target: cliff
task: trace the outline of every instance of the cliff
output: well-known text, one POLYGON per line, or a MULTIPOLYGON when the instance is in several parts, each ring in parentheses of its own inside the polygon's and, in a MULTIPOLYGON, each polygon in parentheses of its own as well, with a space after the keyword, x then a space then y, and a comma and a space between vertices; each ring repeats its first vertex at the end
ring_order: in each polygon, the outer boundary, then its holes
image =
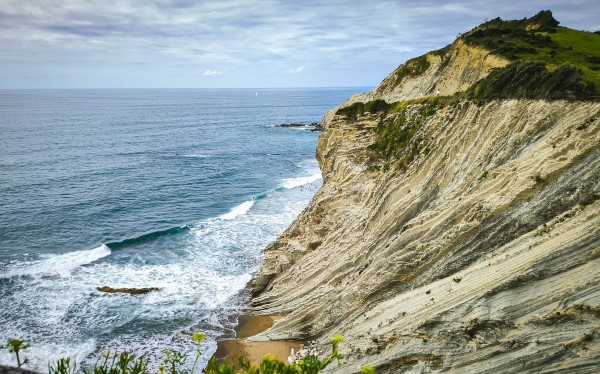
POLYGON ((400 66, 386 78, 382 82, 379 86, 370 93, 353 95, 348 101, 327 112, 322 120, 321 127, 326 128, 329 124, 338 110, 358 102, 365 102, 380 99, 390 102, 396 102, 431 95, 451 95, 466 89, 474 83, 487 76, 493 68, 503 67, 509 64, 508 60, 500 56, 495 55, 480 47, 467 45, 459 38, 456 42, 446 47, 411 60, 400 66))
MULTIPOLYGON (((549 90, 540 90, 546 83, 543 73, 530 89, 505 90, 516 81, 505 79, 501 89, 495 88, 500 73, 521 58, 479 46, 467 37, 498 24, 484 24, 449 46, 403 64, 369 94, 358 95, 326 114, 316 148, 325 183, 306 209, 281 237, 266 248, 264 262, 253 283, 253 313, 287 316, 252 340, 318 339, 321 343, 335 332, 344 336, 345 366, 327 369, 332 372, 357 373, 361 365, 372 365, 380 373, 419 372, 596 372, 600 364, 600 121, 600 103, 594 99, 594 87, 584 82, 595 77, 579 70, 567 86, 563 78, 549 90), (573 99, 585 93, 587 100, 573 99)), ((543 32, 538 15, 515 27, 528 33, 543 32)), ((549 70, 547 82, 555 82, 560 68, 549 70)))

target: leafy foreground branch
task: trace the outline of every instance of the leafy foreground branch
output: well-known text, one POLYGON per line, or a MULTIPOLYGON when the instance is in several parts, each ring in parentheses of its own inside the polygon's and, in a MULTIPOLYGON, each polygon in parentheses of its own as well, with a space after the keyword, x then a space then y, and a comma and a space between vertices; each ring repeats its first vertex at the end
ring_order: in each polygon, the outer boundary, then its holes
MULTIPOLYGON (((315 374, 320 372, 328 366, 335 359, 340 367, 342 355, 338 350, 338 345, 345 340, 339 335, 335 334, 329 341, 331 348, 331 353, 322 360, 314 355, 308 355, 293 363, 287 364, 280 360, 269 356, 263 357, 258 366, 251 365, 247 359, 240 357, 238 366, 219 361, 215 358, 211 358, 207 366, 202 372, 208 374, 315 374)), ((82 369, 83 374, 148 374, 148 359, 143 356, 137 356, 128 352, 118 353, 107 352, 99 357, 93 367, 82 369)), ((197 343, 196 352, 192 369, 184 369, 188 354, 175 351, 165 350, 163 362, 159 369, 158 374, 195 374, 198 360, 201 355, 201 342, 208 338, 202 333, 192 334, 192 340, 197 343)), ((61 358, 53 365, 49 365, 48 374, 72 374, 77 372, 76 364, 71 362, 71 358, 61 358)), ((0 349, 5 348, 16 355, 17 363, 19 368, 28 362, 27 358, 22 359, 20 352, 30 346, 26 342, 16 339, 11 339, 6 346, 0 346, 0 349)), ((360 372, 364 374, 375 374, 375 369, 369 366, 363 366, 360 372)))

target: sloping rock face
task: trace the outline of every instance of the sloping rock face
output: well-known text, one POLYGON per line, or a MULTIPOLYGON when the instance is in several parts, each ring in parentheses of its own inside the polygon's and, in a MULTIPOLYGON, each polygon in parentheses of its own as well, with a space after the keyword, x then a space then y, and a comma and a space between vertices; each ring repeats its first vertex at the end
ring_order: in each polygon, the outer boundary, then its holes
POLYGON ((482 48, 468 46, 462 40, 458 39, 454 43, 443 49, 425 54, 400 66, 386 78, 382 82, 379 86, 370 93, 353 95, 349 100, 326 113, 321 123, 321 128, 327 128, 338 109, 348 106, 357 102, 367 102, 373 100, 380 99, 390 102, 402 101, 429 95, 439 95, 448 96, 460 91, 464 91, 474 83, 487 76, 493 68, 505 67, 510 62, 502 57, 497 56, 482 48))
MULTIPOLYGON (((378 115, 366 113, 352 120, 341 115, 331 115, 326 131, 318 138, 317 156, 323 172, 324 184, 311 203, 285 233, 265 250, 265 261, 253 284, 252 306, 257 313, 287 316, 254 340, 303 339, 325 339, 336 332, 347 338, 342 348, 346 363, 341 368, 329 367, 330 372, 357 373, 361 365, 375 366, 379 373, 423 372, 487 373, 540 372, 596 372, 600 364, 600 144, 600 103, 504 99, 479 106, 466 101, 444 107, 421 120, 409 146, 418 151, 407 169, 372 170, 367 149, 374 141, 378 115)), ((444 88, 444 94, 462 88, 458 81, 448 78, 446 86, 421 84, 416 90, 422 93, 444 88)), ((411 95, 402 88, 388 90, 384 84, 374 93, 402 99, 411 95)), ((420 103, 408 108, 409 121, 418 119, 420 103)))

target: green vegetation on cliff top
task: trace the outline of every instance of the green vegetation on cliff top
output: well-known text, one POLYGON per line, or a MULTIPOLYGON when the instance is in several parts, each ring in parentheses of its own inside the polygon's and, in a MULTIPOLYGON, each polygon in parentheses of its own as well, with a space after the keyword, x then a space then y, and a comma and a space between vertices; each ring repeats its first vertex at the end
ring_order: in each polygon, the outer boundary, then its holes
MULTIPOLYGON (((583 99, 598 98, 600 94, 600 34, 558 27, 559 23, 548 10, 540 12, 532 17, 519 20, 503 20, 498 18, 485 22, 458 38, 468 45, 481 47, 496 55, 503 57, 515 63, 522 63, 521 67, 505 68, 511 69, 513 73, 523 73, 533 66, 535 71, 540 71, 542 66, 550 73, 560 70, 559 75, 551 79, 557 81, 565 77, 566 72, 571 83, 569 85, 553 84, 549 86, 552 91, 536 90, 536 92, 526 92, 520 88, 516 90, 519 94, 506 96, 511 90, 505 89, 505 96, 492 95, 483 99, 507 98, 572 99, 583 99), (573 78, 579 83, 573 84, 573 78)), ((435 55, 442 58, 441 69, 449 63, 452 44, 443 48, 409 60, 394 71, 390 78, 382 82, 381 89, 390 90, 401 83, 405 78, 419 76, 426 72, 431 66, 428 56, 435 55)), ((511 83, 527 83, 532 87, 537 76, 532 76, 529 81, 525 78, 517 78, 511 83)), ((506 77, 507 72, 495 74, 506 77)), ((480 90, 478 99, 482 99, 480 90)))
POLYGON ((564 27, 558 27, 559 22, 554 19, 550 11, 542 11, 528 19, 506 21, 499 18, 486 22, 460 37, 466 44, 483 47, 493 53, 514 61, 542 63, 551 72, 568 65, 581 70, 583 84, 592 92, 600 93, 600 34, 574 30, 564 27))
MULTIPOLYGON (((559 22, 553 18, 551 11, 542 11, 528 19, 506 21, 496 18, 477 27, 460 37, 466 44, 481 47, 512 61, 508 66, 495 69, 485 78, 475 83, 465 91, 449 96, 426 97, 393 103, 389 103, 379 99, 364 103, 359 102, 338 110, 337 114, 353 120, 367 113, 378 116, 379 122, 373 129, 376 141, 368 147, 367 156, 370 168, 387 170, 393 167, 403 172, 422 153, 429 153, 426 141, 420 137, 418 130, 426 119, 443 106, 455 105, 462 100, 470 100, 480 105, 488 101, 498 99, 557 99, 598 100, 600 96, 600 34, 573 30, 558 26, 559 22)), ((381 86, 387 89, 401 83, 404 78, 423 74, 431 67, 426 55, 408 61, 397 69, 381 86)), ((442 57, 442 69, 449 61, 450 45, 439 50, 430 53, 442 57)))

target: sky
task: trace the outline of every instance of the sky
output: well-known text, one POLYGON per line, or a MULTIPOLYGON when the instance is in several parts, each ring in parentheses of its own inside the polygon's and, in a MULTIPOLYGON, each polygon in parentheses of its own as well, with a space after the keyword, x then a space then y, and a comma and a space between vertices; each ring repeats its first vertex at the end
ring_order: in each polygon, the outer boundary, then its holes
POLYGON ((490 18, 519 19, 532 16, 542 9, 550 9, 562 25, 575 29, 593 31, 600 30, 600 2, 596 0, 495 1, 465 0, 452 2, 427 0, 389 1, 361 0, 302 1, 298 0, 240 0, 202 1, 180 0, 0 0, 0 88, 193 88, 328 87, 375 86, 400 64, 409 59, 451 43, 459 33, 467 31, 490 18))

